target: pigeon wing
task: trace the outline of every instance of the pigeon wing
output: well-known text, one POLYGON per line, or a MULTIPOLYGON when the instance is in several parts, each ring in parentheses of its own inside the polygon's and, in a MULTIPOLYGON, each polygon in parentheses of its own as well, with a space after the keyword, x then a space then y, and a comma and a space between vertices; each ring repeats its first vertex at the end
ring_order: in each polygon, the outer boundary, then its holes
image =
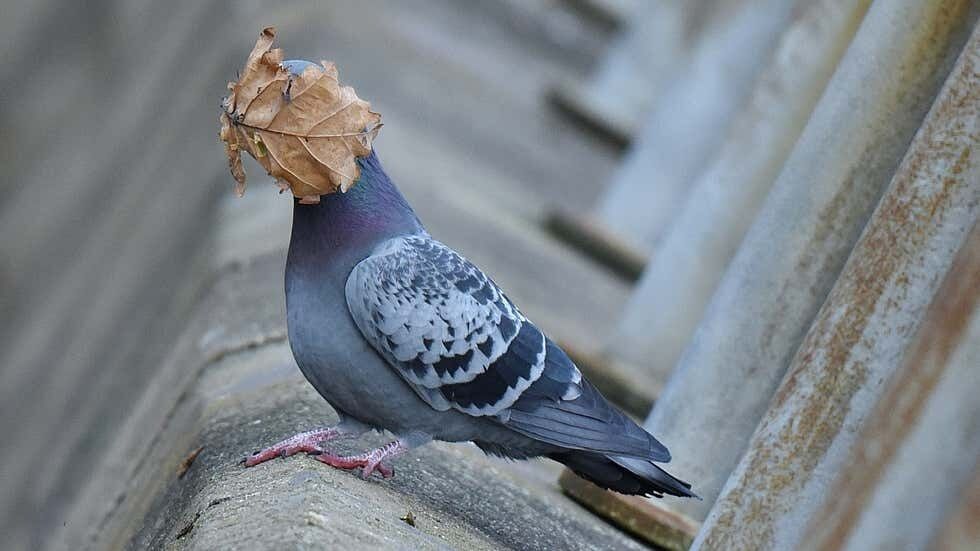
POLYGON ((430 406, 441 411, 456 409, 474 416, 491 416, 520 434, 559 446, 664 461, 670 456, 661 444, 607 402, 585 379, 564 352, 533 325, 480 269, 448 247, 425 234, 392 238, 375 249, 374 253, 354 267, 346 283, 346 299, 354 321, 366 339, 430 406))
POLYGON ((496 415, 513 404, 523 391, 540 377, 544 366, 545 338, 482 271, 448 247, 423 234, 390 239, 381 244, 372 255, 356 265, 348 278, 345 291, 348 305, 355 323, 368 341, 399 373, 425 401, 438 410, 455 408, 475 416, 496 415))

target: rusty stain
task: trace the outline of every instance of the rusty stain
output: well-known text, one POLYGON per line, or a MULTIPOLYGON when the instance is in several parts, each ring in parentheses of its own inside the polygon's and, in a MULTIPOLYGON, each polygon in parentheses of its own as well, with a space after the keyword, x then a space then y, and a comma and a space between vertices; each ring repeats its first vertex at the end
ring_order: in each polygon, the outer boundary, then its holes
POLYGON ((980 304, 980 295, 976 289, 980 276, 980 226, 975 225, 936 297, 898 373, 866 424, 846 470, 835 483, 834 497, 812 521, 806 538, 810 549, 841 549, 860 518, 860 512, 872 495, 877 482, 920 415, 933 389, 940 379, 949 358, 959 345, 972 314, 980 304))
MULTIPOLYGON (((800 491, 808 478, 800 474, 811 472, 829 448, 846 418, 853 393, 867 383, 868 367, 850 354, 859 342, 874 349, 873 336, 866 333, 870 317, 884 314, 876 309, 897 310, 903 306, 905 297, 882 299, 887 290, 907 295, 911 283, 908 271, 921 263, 921 249, 936 232, 948 209, 972 183, 965 180, 971 156, 968 145, 975 136, 964 136, 962 119, 975 115, 980 89, 975 84, 974 58, 968 53, 963 56, 898 171, 823 308, 819 312, 770 407, 770 412, 792 412, 792 420, 768 414, 758 429, 754 441, 734 476, 739 476, 741 484, 721 497, 716 509, 719 513, 703 540, 705 548, 731 548, 750 531, 753 542, 772 542, 774 522, 788 505, 780 496, 800 491), (933 172, 945 169, 940 178, 933 172)), ((824 234, 830 232, 840 221, 826 218, 819 223, 824 234)), ((853 521, 858 517, 861 502, 840 517, 853 521)), ((911 334, 916 326, 908 324, 891 329, 911 334)), ((833 217, 837 208, 824 209, 824 217, 833 217)), ((828 548, 835 548, 844 538, 835 538, 828 548)), ((849 199, 837 194, 831 204, 849 199)), ((813 269, 803 261, 800 270, 813 269)), ((976 209, 976 196, 968 208, 976 209)), ((976 53, 968 44, 963 51, 976 53)))
MULTIPOLYGON (((797 267, 798 273, 837 274, 843 257, 858 236, 839 242, 829 237, 839 234, 843 228, 856 227, 856 222, 866 218, 880 189, 874 182, 892 171, 899 163, 906 147, 893 147, 896 139, 906 143, 912 140, 914 126, 920 120, 915 113, 927 111, 933 97, 940 86, 949 61, 955 56, 960 35, 969 30, 968 16, 970 1, 960 0, 956 2, 934 2, 927 8, 920 28, 928 32, 924 35, 914 35, 909 38, 920 40, 904 46, 901 51, 904 56, 899 67, 900 77, 894 80, 900 86, 895 94, 873 98, 877 102, 887 101, 893 105, 886 108, 878 108, 879 120, 869 121, 869 127, 878 130, 869 137, 863 152, 852 164, 842 186, 820 215, 820 220, 815 226, 818 231, 811 237, 807 249, 814 252, 801 258, 797 267), (845 206, 857 202, 867 203, 868 207, 857 213, 845 206), (820 248, 837 244, 837 250, 828 254, 820 248), (901 124, 896 124, 895 114, 903 115, 901 124), (913 96, 906 94, 908 90, 919 92, 913 96), (882 158, 883 153, 894 156, 890 159, 882 158), (813 266, 814 260, 820 261, 820 266, 813 266), (910 126, 904 133, 900 128, 910 126)), ((761 336, 760 345, 763 350, 770 350, 777 334, 785 325, 780 319, 772 318, 761 336)), ((784 310, 780 305, 787 303, 786 295, 793 290, 782 288, 776 301, 777 310, 784 310)), ((822 291, 818 284, 810 289, 814 295, 822 291)))

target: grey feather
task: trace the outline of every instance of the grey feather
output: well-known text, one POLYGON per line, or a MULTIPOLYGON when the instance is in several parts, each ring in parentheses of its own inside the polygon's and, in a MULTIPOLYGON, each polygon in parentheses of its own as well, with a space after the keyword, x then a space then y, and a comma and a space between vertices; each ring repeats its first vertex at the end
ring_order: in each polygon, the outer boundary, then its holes
POLYGON ((365 337, 427 403, 439 410, 456 409, 478 417, 496 415, 510 407, 531 384, 539 378, 544 367, 545 337, 537 331, 529 343, 516 339, 527 331, 527 320, 489 277, 451 249, 425 235, 413 235, 393 238, 380 244, 371 255, 353 268, 345 286, 348 307, 357 326, 365 337), (512 346, 525 346, 522 370, 512 374, 502 392, 486 400, 473 399, 472 392, 478 385, 465 385, 479 378, 494 377, 498 372, 488 373, 512 346))

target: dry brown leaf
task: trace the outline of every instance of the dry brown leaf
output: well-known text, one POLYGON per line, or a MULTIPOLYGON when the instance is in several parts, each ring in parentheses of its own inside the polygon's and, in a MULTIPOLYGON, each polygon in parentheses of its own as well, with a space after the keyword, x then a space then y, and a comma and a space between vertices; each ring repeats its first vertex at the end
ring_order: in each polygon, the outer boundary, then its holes
POLYGON ((276 33, 273 27, 264 29, 247 59, 239 80, 228 84, 230 94, 222 102, 220 139, 224 141, 230 169, 236 183, 236 193, 243 195, 245 188, 245 174, 241 161, 241 152, 246 151, 258 161, 283 189, 287 187, 304 202, 319 202, 319 196, 339 191, 346 192, 361 175, 355 158, 370 155, 373 141, 381 127, 380 114, 371 111, 369 103, 358 98, 352 87, 340 85, 335 65, 326 61, 308 66, 299 76, 292 75, 283 65, 282 49, 272 47, 276 33))

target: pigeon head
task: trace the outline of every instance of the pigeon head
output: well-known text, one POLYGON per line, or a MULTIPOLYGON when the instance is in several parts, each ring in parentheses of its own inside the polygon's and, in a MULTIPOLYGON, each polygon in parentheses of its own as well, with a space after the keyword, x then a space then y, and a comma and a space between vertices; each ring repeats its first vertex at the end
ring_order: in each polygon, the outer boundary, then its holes
POLYGON ((317 65, 312 62, 307 60, 289 60, 282 62, 281 66, 295 76, 300 76, 305 69, 310 66, 317 65))
MULTIPOLYGON (((347 192, 337 192, 321 196, 318 204, 301 204, 297 198, 294 202, 293 228, 291 240, 291 249, 320 257, 344 258, 348 252, 356 256, 362 256, 371 250, 374 245, 394 236, 414 234, 424 231, 421 223, 410 206, 383 169, 376 152, 372 150, 368 156, 357 159, 361 176, 347 192)), ((293 75, 298 75, 313 63, 306 60, 287 60, 281 65, 293 75)))

